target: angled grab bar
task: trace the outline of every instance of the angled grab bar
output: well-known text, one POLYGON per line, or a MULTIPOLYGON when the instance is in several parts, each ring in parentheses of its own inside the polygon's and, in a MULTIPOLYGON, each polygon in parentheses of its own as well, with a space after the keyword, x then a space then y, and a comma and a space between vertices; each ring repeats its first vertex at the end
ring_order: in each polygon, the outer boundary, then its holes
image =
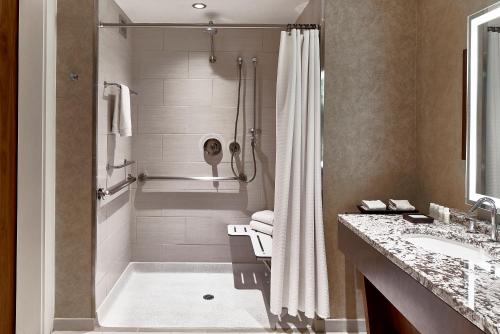
POLYGON ((100 200, 104 199, 107 196, 113 195, 115 194, 126 187, 136 182, 137 178, 131 175, 129 175, 126 180, 123 181, 111 187, 106 189, 100 188, 97 191, 97 198, 100 200))

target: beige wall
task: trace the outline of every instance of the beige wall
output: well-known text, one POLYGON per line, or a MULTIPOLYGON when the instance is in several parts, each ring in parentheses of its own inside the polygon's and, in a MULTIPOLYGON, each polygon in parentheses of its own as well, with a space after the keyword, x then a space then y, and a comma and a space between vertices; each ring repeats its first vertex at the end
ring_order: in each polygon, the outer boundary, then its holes
POLYGON ((58 0, 57 88, 56 179, 56 285, 55 318, 92 318, 93 300, 92 253, 93 217, 92 202, 94 198, 93 187, 93 150, 94 146, 93 129, 93 108, 94 104, 93 87, 94 80, 93 73, 93 30, 95 25, 93 0, 58 0), (71 81, 69 77, 71 72, 79 74, 79 80, 71 81))
POLYGON ((138 163, 138 172, 159 176, 231 176, 229 144, 233 141, 237 99, 238 77, 237 57, 242 55, 244 62, 242 93, 242 108, 239 125, 238 140, 244 150, 245 173, 250 177, 253 172, 249 130, 253 121, 253 72, 252 57, 258 57, 257 110, 257 128, 262 131, 258 136, 256 153, 258 173, 255 180, 247 185, 236 182, 166 181, 148 181, 139 185, 135 192, 135 218, 132 235, 132 260, 137 261, 201 261, 230 262, 233 256, 227 235, 227 224, 248 224, 251 212, 273 207, 275 151, 275 93, 279 32, 259 30, 220 30, 215 37, 217 63, 209 64, 209 39, 207 33, 199 29, 130 29, 134 40, 134 86, 139 92, 137 114, 137 130, 134 135, 134 158, 138 163), (220 139, 224 151, 212 161, 218 161, 212 166, 204 159, 203 142, 210 137, 220 139))
POLYGON ((297 20, 296 23, 301 24, 322 24, 324 17, 324 12, 325 0, 310 0, 310 1, 297 20))
POLYGON ((356 302, 355 272, 336 249, 336 216, 339 212, 355 210, 353 205, 361 199, 370 197, 384 199, 395 196, 407 197, 415 201, 418 207, 425 211, 430 201, 465 210, 465 162, 461 160, 462 66, 462 51, 467 45, 467 16, 495 2, 490 0, 464 0, 366 1, 329 0, 326 9, 326 98, 325 125, 325 203, 334 203, 324 211, 329 248, 328 253, 333 317, 357 317, 362 315, 360 302, 356 302))
POLYGON ((462 50, 467 47, 467 16, 497 1, 489 0, 419 0, 418 3, 417 94, 417 150, 419 187, 418 192, 418 204, 422 209, 432 202, 465 210, 465 161, 461 161, 462 91, 462 50))
POLYGON ((362 303, 356 302, 355 271, 336 248, 337 240, 337 214, 348 211, 355 211, 355 205, 359 200, 377 198, 385 200, 392 197, 415 199, 416 179, 415 81, 416 55, 416 1, 384 0, 328 0, 326 4, 326 63, 325 67, 326 85, 326 103, 324 123, 324 202, 331 298, 332 318, 357 318, 362 309, 362 303))

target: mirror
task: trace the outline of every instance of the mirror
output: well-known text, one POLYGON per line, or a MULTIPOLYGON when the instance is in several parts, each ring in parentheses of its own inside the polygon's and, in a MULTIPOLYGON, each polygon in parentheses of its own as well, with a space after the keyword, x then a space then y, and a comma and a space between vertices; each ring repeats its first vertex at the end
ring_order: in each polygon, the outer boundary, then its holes
POLYGON ((482 197, 487 196, 493 198, 500 206, 500 2, 469 17, 468 68, 468 124, 467 181, 467 202, 473 203, 482 197))

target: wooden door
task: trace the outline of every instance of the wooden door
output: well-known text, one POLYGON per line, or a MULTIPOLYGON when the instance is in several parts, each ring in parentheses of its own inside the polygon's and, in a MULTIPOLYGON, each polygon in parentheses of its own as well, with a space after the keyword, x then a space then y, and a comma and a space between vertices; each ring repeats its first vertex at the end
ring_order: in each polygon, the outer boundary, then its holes
POLYGON ((17 209, 16 205, 17 191, 17 103, 18 35, 18 0, 0 0, 0 7, 0 333, 10 334, 15 332, 15 281, 16 259, 16 223, 17 209))

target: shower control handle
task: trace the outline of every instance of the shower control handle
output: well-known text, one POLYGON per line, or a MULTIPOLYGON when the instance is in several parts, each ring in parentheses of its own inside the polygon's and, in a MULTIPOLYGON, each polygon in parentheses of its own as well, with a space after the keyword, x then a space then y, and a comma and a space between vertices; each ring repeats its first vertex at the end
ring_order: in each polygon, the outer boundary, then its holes
POLYGON ((204 144, 204 150, 205 154, 212 156, 215 156, 221 153, 222 149, 222 145, 220 141, 218 139, 214 138, 209 138, 211 139, 206 140, 204 144))

